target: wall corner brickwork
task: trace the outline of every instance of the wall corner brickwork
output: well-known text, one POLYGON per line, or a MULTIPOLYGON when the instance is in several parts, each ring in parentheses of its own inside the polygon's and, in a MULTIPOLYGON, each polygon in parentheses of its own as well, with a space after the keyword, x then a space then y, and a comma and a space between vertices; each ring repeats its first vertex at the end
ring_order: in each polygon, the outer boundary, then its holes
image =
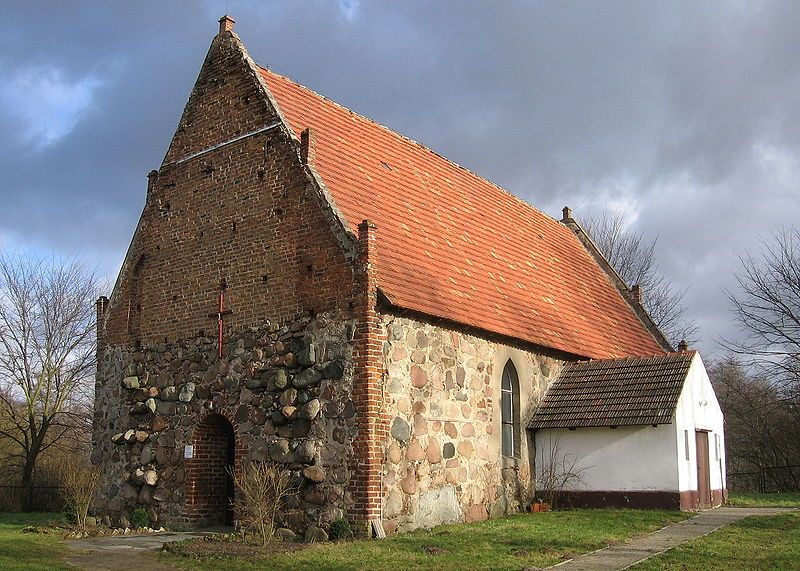
POLYGON ((355 349, 354 353, 355 371, 353 397, 358 413, 358 433, 354 446, 352 462, 352 491, 355 501, 352 518, 360 524, 366 524, 370 520, 381 517, 381 476, 383 453, 382 443, 388 435, 388 418, 385 411, 382 382, 383 372, 383 344, 385 336, 377 306, 377 227, 366 219, 359 226, 359 239, 361 250, 359 265, 359 275, 361 290, 356 309, 355 349))

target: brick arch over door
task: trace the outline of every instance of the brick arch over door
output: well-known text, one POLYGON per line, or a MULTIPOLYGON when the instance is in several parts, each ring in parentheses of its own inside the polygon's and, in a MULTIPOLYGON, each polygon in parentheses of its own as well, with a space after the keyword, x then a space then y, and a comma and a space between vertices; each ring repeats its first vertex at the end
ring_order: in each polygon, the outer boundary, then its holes
POLYGON ((232 525, 234 516, 231 501, 234 496, 234 486, 230 471, 235 468, 236 452, 236 442, 235 431, 229 420, 220 414, 211 414, 203 419, 195 428, 192 441, 193 457, 186 460, 186 494, 185 515, 193 525, 232 525))

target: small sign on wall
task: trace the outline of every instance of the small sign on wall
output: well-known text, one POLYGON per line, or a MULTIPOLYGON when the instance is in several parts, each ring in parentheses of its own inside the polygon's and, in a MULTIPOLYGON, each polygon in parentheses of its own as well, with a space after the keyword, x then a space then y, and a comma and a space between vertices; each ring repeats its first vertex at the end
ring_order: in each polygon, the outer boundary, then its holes
POLYGON ((193 445, 185 445, 184 450, 184 458, 187 459, 192 459, 193 457, 193 445))

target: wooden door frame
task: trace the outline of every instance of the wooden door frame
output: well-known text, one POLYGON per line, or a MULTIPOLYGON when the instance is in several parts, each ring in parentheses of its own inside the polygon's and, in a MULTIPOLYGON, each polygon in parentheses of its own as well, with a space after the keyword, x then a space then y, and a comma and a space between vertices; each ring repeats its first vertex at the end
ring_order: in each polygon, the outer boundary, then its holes
POLYGON ((701 508, 712 508, 712 500, 710 470, 711 463, 709 435, 712 431, 695 428, 695 455, 697 478, 698 501, 701 508), (700 443, 703 439, 705 443, 705 453, 703 457, 701 454, 701 448, 700 443), (704 498, 703 487, 700 480, 704 480, 706 496, 704 498), (703 475, 701 467, 705 468, 703 475), (701 457, 704 459, 701 465, 701 457))

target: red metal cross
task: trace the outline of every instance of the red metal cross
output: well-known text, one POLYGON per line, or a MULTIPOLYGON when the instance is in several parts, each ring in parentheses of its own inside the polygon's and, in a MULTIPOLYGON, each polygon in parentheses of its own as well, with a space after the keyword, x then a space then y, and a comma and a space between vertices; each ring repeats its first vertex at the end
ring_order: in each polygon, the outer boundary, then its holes
POLYGON ((220 281, 220 288, 218 302, 218 311, 214 313, 210 313, 208 317, 214 317, 217 319, 218 329, 218 355, 221 359, 223 355, 223 343, 224 321, 224 316, 232 313, 232 311, 224 309, 224 303, 225 299, 224 297, 227 286, 226 282, 224 279, 220 281))

